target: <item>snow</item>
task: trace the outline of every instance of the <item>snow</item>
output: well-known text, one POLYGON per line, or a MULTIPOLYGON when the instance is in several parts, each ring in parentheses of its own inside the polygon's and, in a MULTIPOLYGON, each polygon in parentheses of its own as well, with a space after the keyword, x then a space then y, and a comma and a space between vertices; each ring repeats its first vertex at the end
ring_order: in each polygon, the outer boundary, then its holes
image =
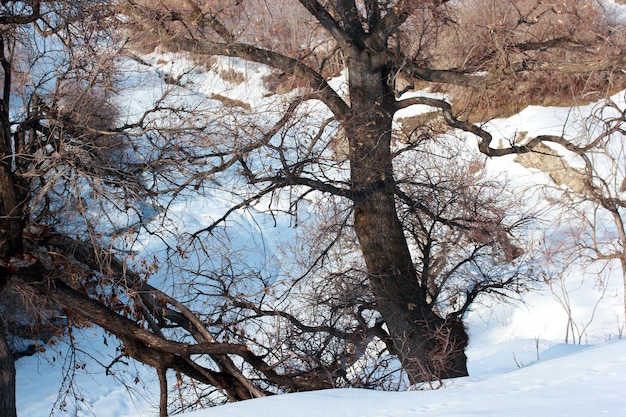
POLYGON ((621 25, 626 23, 626 5, 616 3, 614 0, 604 0, 600 2, 601 7, 606 11, 606 15, 609 19, 607 23, 610 25, 621 25))
POLYGON ((620 388, 626 380, 626 354, 626 340, 585 349, 575 354, 570 354, 572 345, 560 345, 553 348, 554 353, 559 358, 543 361, 511 372, 498 374, 486 379, 471 377, 460 379, 447 383, 445 389, 397 392, 385 392, 356 389, 329 390, 276 396, 222 406, 187 414, 190 417, 285 417, 295 415, 309 417, 338 417, 473 416, 618 416, 626 412, 626 398, 620 388))
MULTIPOLYGON (((626 379, 626 340, 607 341, 596 345, 580 345, 559 343, 542 339, 508 338, 511 329, 524 322, 513 314, 510 325, 506 326, 490 321, 494 329, 483 328, 468 351, 470 377, 446 381, 440 389, 399 392, 386 392, 356 389, 340 389, 281 395, 231 404, 185 414, 191 417, 276 417, 297 415, 301 417, 339 417, 464 416, 618 416, 626 412, 626 396, 622 395, 626 379)), ((154 406, 156 397, 132 400, 125 388, 115 385, 111 377, 100 375, 88 376, 82 375, 79 384, 87 396, 82 415, 90 415, 88 408, 98 417, 128 417, 153 416, 157 414, 154 406)), ((18 361, 18 413, 24 416, 48 416, 56 397, 60 372, 37 358, 26 358, 18 361)), ((553 304, 546 296, 544 309, 553 304)), ((551 316, 547 314, 545 322, 550 322, 551 316)), ((68 412, 57 415, 74 415, 68 412)))
MULTIPOLYGON (((626 340, 620 340, 624 330, 622 283, 619 271, 614 271, 605 278, 603 290, 581 271, 574 271, 564 284, 567 291, 560 293, 561 287, 525 294, 523 303, 493 304, 485 300, 475 306, 466 319, 471 339, 467 353, 470 376, 402 392, 386 392, 356 389, 339 389, 272 396, 185 414, 192 417, 278 417, 283 416, 322 417, 483 416, 613 416, 626 415, 626 340), (569 334, 568 340, 584 344, 565 344, 568 316, 562 302, 566 293, 576 334, 569 334)), ((37 356, 17 360, 17 406, 19 415, 33 417, 50 416, 144 417, 157 415, 158 385, 154 371, 140 365, 120 366, 115 378, 106 375, 99 363, 109 364, 117 355, 113 347, 103 343, 104 335, 99 329, 86 329, 73 335, 84 351, 73 351, 62 343, 37 356), (59 387, 71 394, 76 392, 82 401, 72 403, 70 394, 64 408, 58 398, 59 387), (70 382, 64 378, 68 371, 75 376, 70 382)), ((496 138, 514 139, 521 130, 533 134, 562 134, 563 125, 571 116, 569 109, 530 107, 511 118, 495 120, 486 125, 496 138)), ((188 201, 171 207, 182 225, 200 228, 211 219, 219 218, 228 206, 226 202, 209 194, 192 202, 188 201)), ((202 80, 199 72, 186 72, 175 57, 155 58, 176 75, 191 78, 210 95, 211 89, 238 99, 250 99, 250 91, 243 87, 232 87, 216 78, 202 80)), ((289 233, 286 227, 273 228, 246 219, 246 214, 238 214, 234 223, 241 229, 239 245, 245 248, 254 243, 249 236, 255 233, 262 247, 280 234, 289 233)), ((542 180, 512 163, 510 157, 489 160, 488 169, 517 178, 520 183, 542 180)), ((158 244, 154 240, 136 241, 134 250, 158 252, 158 244)), ((144 85, 144 91, 133 98, 138 101, 151 99, 150 81, 144 85)), ((254 66, 246 73, 258 82, 264 71, 254 66)), ((129 106, 129 115, 142 105, 135 103, 129 106)), ((340 90, 343 82, 334 79, 333 84, 340 90)), ((593 107, 587 106, 579 111, 588 112, 593 107)), ((428 111, 426 107, 411 111, 428 111)), ((260 102, 261 96, 251 98, 260 102)))

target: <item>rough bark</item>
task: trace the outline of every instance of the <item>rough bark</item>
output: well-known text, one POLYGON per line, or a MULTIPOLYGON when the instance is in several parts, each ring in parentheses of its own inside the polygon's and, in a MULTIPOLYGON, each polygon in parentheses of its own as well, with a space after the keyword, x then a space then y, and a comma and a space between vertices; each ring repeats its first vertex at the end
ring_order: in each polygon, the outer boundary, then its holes
POLYGON ((437 315, 427 301, 426 291, 417 277, 402 225, 397 215, 391 149, 390 144, 394 102, 393 92, 386 86, 384 69, 373 70, 366 56, 360 59, 354 56, 349 65, 350 98, 353 110, 353 117, 344 123, 350 145, 350 155, 354 210, 355 229, 366 264, 377 306, 387 325, 392 341, 392 348, 398 355, 411 382, 463 376, 467 375, 466 358, 464 351, 468 338, 463 326, 458 320, 446 320, 437 315))
POLYGON ((17 417, 15 402, 15 377, 16 373, 13 356, 6 341, 3 324, 0 320, 0 415, 4 417, 17 417))
POLYGON ((0 35, 0 65, 3 71, 2 86, 2 95, 0 99, 0 291, 8 278, 10 273, 4 269, 3 264, 7 262, 9 257, 21 252, 21 213, 15 177, 12 170, 13 156, 13 145, 9 115, 12 72, 11 64, 5 55, 5 41, 0 35))

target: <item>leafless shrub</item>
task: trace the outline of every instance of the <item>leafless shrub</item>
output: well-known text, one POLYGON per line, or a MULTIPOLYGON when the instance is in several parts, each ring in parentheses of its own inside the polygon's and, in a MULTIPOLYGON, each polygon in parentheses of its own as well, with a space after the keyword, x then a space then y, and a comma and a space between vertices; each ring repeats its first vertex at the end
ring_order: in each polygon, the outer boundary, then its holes
MULTIPOLYGON (((593 1, 551 2, 530 0, 526 1, 506 1, 496 2, 478 0, 464 3, 453 11, 452 20, 438 38, 441 47, 436 51, 445 52, 432 58, 436 64, 446 68, 466 69, 471 68, 475 71, 488 71, 492 65, 505 69, 513 62, 540 62, 554 60, 566 63, 585 61, 591 46, 599 38, 611 38, 611 46, 594 52, 596 60, 602 60, 614 53, 620 53, 625 46, 623 33, 609 30, 601 5, 593 1), (545 41, 545 46, 538 53, 527 50, 534 42, 538 45, 545 41)), ((570 105, 597 100, 619 90, 624 84, 624 74, 618 70, 610 73, 593 72, 586 74, 565 74, 561 71, 524 72, 516 76, 503 78, 497 90, 477 91, 469 88, 439 86, 434 88, 452 95, 468 119, 476 121, 482 121, 511 115, 529 105, 570 105), (577 102, 572 101, 572 97, 576 97, 577 102)))

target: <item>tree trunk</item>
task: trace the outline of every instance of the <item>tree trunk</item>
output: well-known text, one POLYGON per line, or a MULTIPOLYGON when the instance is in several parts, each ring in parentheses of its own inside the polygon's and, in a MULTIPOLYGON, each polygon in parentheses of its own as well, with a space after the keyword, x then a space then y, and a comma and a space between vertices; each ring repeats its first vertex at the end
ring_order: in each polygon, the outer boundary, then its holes
POLYGON ((165 368, 158 368, 156 369, 158 377, 160 389, 159 404, 159 417, 168 417, 168 413, 167 409, 168 405, 168 394, 167 371, 165 368))
POLYGON ((623 289, 623 293, 624 313, 624 324, 623 329, 626 330, 626 254, 624 254, 623 256, 622 254, 621 265, 622 271, 623 289))
POLYGON ((355 229, 368 270, 371 288, 376 299, 377 307, 386 322, 392 341, 392 348, 399 357, 412 383, 436 379, 463 376, 467 376, 466 357, 464 351, 468 338, 462 323, 457 320, 447 320, 438 316, 427 301, 426 290, 420 283, 415 271, 405 235, 396 210, 392 158, 390 145, 394 103, 395 99, 393 93, 385 82, 386 77, 382 70, 373 71, 368 57, 349 60, 349 88, 353 117, 343 123, 350 142, 351 177, 354 196, 355 229))
POLYGON ((15 404, 15 378, 16 372, 14 364, 14 359, 5 338, 4 327, 0 320, 0 416, 7 417, 17 417, 17 414, 15 404))
MULTIPOLYGON (((3 72, 0 101, 0 297, 8 284, 11 274, 9 263, 10 257, 22 252, 20 208, 11 166, 13 151, 9 115, 9 109, 11 78, 11 66, 5 55, 4 39, 0 35, 0 62, 3 72)), ((15 398, 15 369, 13 356, 6 341, 3 323, 0 318, 0 416, 9 417, 16 417, 15 398)))

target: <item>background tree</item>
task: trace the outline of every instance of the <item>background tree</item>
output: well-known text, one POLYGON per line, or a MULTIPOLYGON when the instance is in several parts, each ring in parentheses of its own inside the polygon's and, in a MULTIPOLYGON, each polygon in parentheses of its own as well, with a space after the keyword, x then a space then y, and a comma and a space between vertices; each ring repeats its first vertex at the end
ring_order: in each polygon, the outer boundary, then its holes
MULTIPOLYGON (((76 210, 69 209, 74 202, 66 200, 66 192, 79 197, 80 177, 89 179, 110 177, 113 169, 108 158, 114 158, 114 152, 101 152, 107 138, 94 132, 108 123, 107 117, 114 117, 113 112, 105 116, 92 107, 90 112, 82 109, 79 120, 77 106, 89 103, 106 108, 108 90, 106 84, 111 71, 106 66, 106 56, 98 56, 96 33, 103 33, 104 27, 90 27, 83 25, 86 12, 95 16, 102 13, 101 5, 94 2, 37 1, 33 2, 2 2, 0 9, 0 64, 2 68, 2 99, 0 103, 0 256, 0 288, 5 302, 16 298, 11 296, 17 282, 43 279, 30 268, 36 263, 32 241, 54 225, 64 225, 66 231, 72 229, 66 222, 76 210), (67 167, 77 168, 72 173, 67 167), (76 54, 69 60, 69 53, 76 54)), ((15 334, 14 324, 28 322, 26 310, 8 312, 3 308, 3 325, 0 333, 2 357, 2 415, 15 416, 13 351, 5 339, 5 333, 15 334)))
MULTIPOLYGON (((552 138, 552 146, 541 145, 535 152, 517 157, 517 161, 530 168, 539 169, 547 174, 554 185, 543 187, 543 191, 560 212, 559 217, 569 232, 563 240, 568 247, 561 250, 567 253, 574 253, 579 261, 608 266, 617 260, 621 269, 624 285, 626 290, 626 232, 623 213, 626 202, 623 196, 626 186, 624 167, 624 150, 623 142, 625 113, 621 104, 622 97, 614 96, 601 102, 587 114, 585 109, 574 111, 568 124, 564 129, 564 138, 552 138)), ((626 320, 626 299, 624 304, 626 320)))
MULTIPOLYGON (((7 291, 20 292, 31 298, 24 305, 37 306, 32 310, 19 310, 3 315, 1 354, 2 376, 2 415, 15 415, 15 369, 5 334, 16 335, 16 322, 31 316, 29 324, 62 327, 68 324, 79 327, 95 323, 109 330, 120 330, 120 338, 142 329, 130 317, 141 320, 140 304, 152 321, 149 308, 165 312, 145 287, 146 303, 133 304, 133 296, 146 281, 137 275, 126 276, 126 269, 113 255, 116 236, 125 232, 126 228, 144 220, 147 196, 151 193, 144 185, 141 175, 158 163, 159 151, 146 146, 131 147, 132 127, 125 125, 112 101, 119 81, 114 65, 120 43, 111 29, 111 12, 103 2, 40 1, 36 2, 2 2, 1 62, 3 73, 2 129, 0 187, 2 199, 0 254, 0 273, 4 303, 9 299, 7 291)), ((139 346, 155 344, 145 340, 137 345, 135 336, 125 340, 126 352, 161 371, 167 362, 143 352, 139 346)), ((241 384, 228 372, 213 386, 230 388, 230 398, 240 398, 241 384)), ((184 371, 206 381, 213 381, 214 375, 187 364, 184 371)), ((227 357, 217 355, 220 366, 240 375, 227 357)), ((173 320, 189 330, 189 320, 178 313, 173 320)), ((143 118, 159 111, 157 106, 143 118)), ((3 305, 2 312, 8 311, 9 305, 3 305)), ((28 335, 36 341, 39 334, 28 335)), ((186 345, 174 344, 184 350, 186 345)), ((251 395, 245 389, 245 399, 251 395)), ((170 360, 177 355, 170 352, 170 360)))

